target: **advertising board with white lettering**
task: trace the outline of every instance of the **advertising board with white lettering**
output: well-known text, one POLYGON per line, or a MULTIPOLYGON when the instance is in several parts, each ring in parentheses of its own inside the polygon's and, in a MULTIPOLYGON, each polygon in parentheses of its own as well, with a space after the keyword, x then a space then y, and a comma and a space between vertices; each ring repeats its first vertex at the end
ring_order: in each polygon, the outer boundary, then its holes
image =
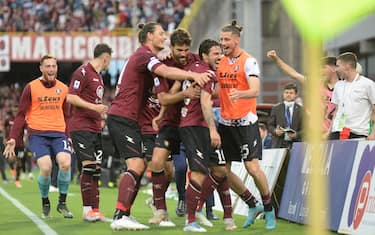
MULTIPOLYGON (((325 157, 321 171, 323 175, 327 176, 328 184, 328 195, 327 210, 321 212, 328 216, 329 221, 328 228, 337 231, 340 221, 351 173, 358 142, 356 141, 331 141, 324 145, 322 143, 323 152, 325 157)), ((310 163, 312 159, 308 145, 304 143, 296 143, 291 150, 289 164, 278 216, 287 220, 299 223, 307 223, 307 217, 309 212, 309 208, 305 199, 309 195, 310 185, 309 177, 311 172, 310 163)))
POLYGON ((347 194, 341 219, 340 226, 338 232, 346 234, 352 234, 369 235, 375 234, 375 176, 374 172, 375 166, 375 141, 362 141, 359 142, 356 154, 347 194))

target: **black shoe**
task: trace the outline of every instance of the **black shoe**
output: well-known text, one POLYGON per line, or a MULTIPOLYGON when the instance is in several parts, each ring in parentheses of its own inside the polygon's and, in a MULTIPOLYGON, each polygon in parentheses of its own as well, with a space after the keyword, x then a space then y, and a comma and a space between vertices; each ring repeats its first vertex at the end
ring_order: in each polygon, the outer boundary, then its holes
POLYGON ((176 208, 176 212, 177 216, 181 217, 185 216, 186 212, 186 205, 184 200, 179 200, 176 208))
POLYGON ((73 218, 73 214, 69 211, 66 205, 66 203, 62 203, 60 202, 57 207, 57 211, 60 213, 65 217, 63 218, 69 218, 69 219, 73 218))
POLYGON ((218 218, 212 211, 208 212, 206 214, 207 219, 210 220, 219 220, 219 216, 218 218))
POLYGON ((43 204, 42 209, 42 218, 45 219, 50 218, 50 204, 43 204))

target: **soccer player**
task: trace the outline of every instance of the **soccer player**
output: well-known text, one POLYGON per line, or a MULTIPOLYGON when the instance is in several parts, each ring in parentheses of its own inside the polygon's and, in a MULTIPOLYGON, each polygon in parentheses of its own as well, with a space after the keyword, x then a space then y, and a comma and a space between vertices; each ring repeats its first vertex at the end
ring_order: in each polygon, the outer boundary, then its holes
MULTIPOLYGON (((155 141, 158 131, 154 129, 152 123, 154 118, 158 116, 160 111, 161 106, 159 101, 156 97, 153 87, 149 92, 149 96, 146 102, 145 107, 140 117, 139 123, 141 130, 143 147, 143 151, 144 157, 147 163, 148 170, 152 172, 152 157, 155 146, 155 141)), ((168 182, 171 182, 173 178, 173 165, 172 161, 167 161, 165 165, 165 172, 168 182)), ((146 200, 146 204, 152 209, 154 216, 158 213, 157 209, 154 203, 153 197, 146 200)), ((158 222, 159 226, 166 227, 173 227, 176 225, 171 221, 166 220, 158 222)), ((171 160, 171 158, 168 159, 171 160)))
POLYGON ((171 79, 180 80, 188 78, 195 80, 200 86, 210 80, 210 74, 189 72, 175 68, 166 66, 157 59, 156 54, 163 49, 166 38, 165 32, 162 28, 160 24, 152 22, 144 25, 140 25, 141 30, 138 35, 138 40, 141 45, 131 56, 121 72, 117 88, 116 95, 110 107, 108 118, 108 126, 110 134, 114 142, 115 147, 121 158, 125 159, 127 169, 119 184, 118 190, 119 190, 114 220, 111 224, 111 228, 115 230, 128 229, 146 229, 149 227, 140 223, 130 216, 131 208, 137 194, 141 177, 145 169, 145 164, 142 152, 142 144, 140 127, 138 122, 141 111, 145 107, 148 91, 153 85, 153 74, 171 79))
POLYGON ((99 212, 99 188, 98 183, 101 173, 101 166, 103 151, 101 140, 102 125, 101 124, 102 118, 109 109, 103 102, 104 86, 103 79, 100 73, 108 68, 111 58, 112 50, 107 44, 101 43, 95 46, 93 54, 94 58, 87 63, 77 68, 72 75, 67 100, 72 106, 72 112, 69 124, 69 129, 73 144, 74 149, 77 155, 79 161, 82 166, 80 182, 83 208, 83 220, 88 222, 103 221, 109 221, 104 215, 99 212))
MULTIPOLYGON (((178 91, 179 88, 171 89, 174 83, 180 83, 177 81, 175 82, 162 77, 154 77, 155 88, 159 101, 163 105, 162 110, 158 117, 154 119, 154 123, 161 118, 161 122, 157 124, 158 134, 155 143, 152 159, 152 171, 153 193, 153 197, 157 211, 153 218, 149 219, 149 223, 163 226, 169 221, 166 206, 165 193, 168 187, 170 181, 165 174, 165 165, 171 154, 175 154, 179 152, 180 140, 178 129, 180 114, 181 103, 185 97, 195 99, 199 98, 200 91, 199 87, 188 89, 184 91, 178 91)), ((197 56, 189 52, 191 41, 191 35, 185 30, 177 29, 170 35, 170 42, 171 58, 167 59, 162 62, 168 65, 179 68, 183 68, 187 63, 199 60, 197 56)), ((185 173, 183 175, 175 175, 179 177, 187 178, 185 173)), ((180 161, 186 161, 184 158, 176 160, 180 161)), ((176 187, 185 187, 185 181, 184 184, 176 187)), ((175 172, 177 174, 181 172, 175 172)))
MULTIPOLYGON (((226 177, 221 181, 219 181, 214 184, 219 194, 220 200, 223 207, 224 214, 223 216, 224 220, 225 230, 234 230, 237 228, 232 217, 232 211, 231 198, 230 194, 228 181, 226 177)), ((205 39, 199 46, 199 56, 202 61, 209 65, 212 70, 216 71, 222 57, 222 51, 220 45, 217 41, 209 39, 205 39)), ((213 160, 209 166, 211 170, 211 172, 222 171, 220 168, 225 164, 225 158, 220 147, 216 149, 211 149, 211 153, 213 160), (216 157, 217 161, 214 161, 216 157)), ((202 198, 208 198, 213 191, 213 187, 208 187, 205 185, 203 185, 202 198)), ((197 211, 201 209, 203 205, 203 201, 202 199, 198 205, 197 211)), ((216 88, 213 92, 212 97, 218 96, 216 95, 216 88)), ((218 86, 217 81, 215 81, 215 86, 218 86)), ((206 211, 207 209, 207 200, 206 202, 206 211)), ((212 101, 215 103, 215 100, 212 101)), ((209 181, 204 182, 208 183, 209 181)))
MULTIPOLYGON (((213 116, 211 94, 214 88, 214 78, 202 88, 201 91, 200 99, 185 99, 181 111, 181 115, 179 129, 181 139, 186 149, 186 154, 191 174, 186 191, 187 221, 183 231, 200 232, 206 232, 206 229, 200 226, 196 221, 196 211, 199 201, 205 201, 212 192, 211 188, 216 188, 219 183, 225 180, 225 168, 222 164, 226 162, 219 157, 211 158, 211 148, 218 148, 221 144, 221 140, 216 128, 213 116), (219 161, 214 171, 209 171, 209 165, 211 160, 219 161), (219 166, 221 162, 222 167, 219 166)), ((184 69, 191 71, 201 72, 208 71, 214 73, 205 62, 196 61, 196 62, 187 64, 184 69)), ((189 80, 184 80, 181 86, 183 90, 195 85, 189 80)))
POLYGON ((240 48, 240 34, 242 27, 237 24, 235 19, 230 24, 223 27, 220 34, 220 41, 224 54, 216 72, 220 87, 219 98, 220 98, 221 116, 219 120, 219 132, 222 139, 222 146, 227 162, 228 178, 231 188, 249 205, 248 217, 243 226, 248 227, 253 223, 257 214, 263 211, 263 206, 259 205, 254 197, 245 186, 238 176, 231 172, 231 161, 243 161, 246 169, 253 178, 255 183, 261 194, 264 207, 266 222, 266 229, 274 229, 276 225, 274 210, 271 203, 271 195, 266 177, 259 164, 262 156, 262 143, 259 132, 256 111, 256 98, 259 93, 259 79, 260 73, 258 64, 255 58, 240 48))
POLYGON ((68 209, 66 205, 66 201, 71 175, 70 169, 71 157, 71 151, 66 133, 66 124, 67 114, 69 107, 66 102, 66 98, 68 91, 68 87, 57 79, 57 59, 50 55, 44 55, 40 61, 40 69, 42 76, 30 82, 26 85, 20 98, 19 109, 10 132, 10 138, 6 143, 6 147, 4 154, 7 158, 16 156, 14 150, 17 145, 16 141, 23 135, 25 121, 26 121, 29 138, 29 147, 35 158, 40 171, 38 182, 39 189, 42 199, 42 218, 46 218, 50 217, 50 202, 48 196, 49 188, 51 180, 50 176, 51 172, 52 164, 51 158, 56 158, 56 161, 59 166, 58 180, 59 196, 59 202, 56 210, 66 218, 73 218, 72 214, 68 209))

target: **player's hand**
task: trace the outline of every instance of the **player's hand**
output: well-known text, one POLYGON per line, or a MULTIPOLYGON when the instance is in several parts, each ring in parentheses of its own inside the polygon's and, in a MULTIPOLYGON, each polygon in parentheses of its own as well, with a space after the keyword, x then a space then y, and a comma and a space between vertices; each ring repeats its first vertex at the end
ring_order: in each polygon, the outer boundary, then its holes
POLYGON ((158 59, 163 61, 164 60, 172 58, 172 54, 171 50, 169 46, 166 47, 162 50, 157 53, 157 57, 158 59))
POLYGON ((275 50, 271 50, 267 52, 267 57, 273 60, 274 60, 278 57, 276 51, 275 50))
POLYGON ((193 83, 184 91, 186 96, 191 99, 199 99, 200 97, 201 92, 201 88, 198 84, 194 82, 195 83, 193 83))
POLYGON ((221 140, 220 136, 216 130, 210 130, 210 134, 211 144, 213 147, 218 148, 221 146, 221 140))
POLYGON ((152 126, 155 131, 159 131, 159 127, 162 120, 162 117, 158 115, 157 117, 156 115, 156 117, 152 119, 152 126))
POLYGON ((212 74, 209 72, 199 73, 191 72, 192 74, 192 78, 199 86, 203 87, 204 85, 205 84, 211 80, 212 74))
POLYGON ((12 160, 15 156, 15 150, 14 152, 16 141, 15 143, 15 139, 11 138, 12 139, 9 139, 6 143, 5 149, 3 153, 3 156, 8 159, 12 160))
POLYGON ((230 90, 229 96, 232 101, 235 101, 239 99, 240 97, 241 99, 241 91, 238 90, 233 88, 233 89, 230 90))
POLYGON ((104 114, 108 112, 108 106, 107 106, 103 104, 97 104, 95 108, 95 111, 101 114, 104 114))

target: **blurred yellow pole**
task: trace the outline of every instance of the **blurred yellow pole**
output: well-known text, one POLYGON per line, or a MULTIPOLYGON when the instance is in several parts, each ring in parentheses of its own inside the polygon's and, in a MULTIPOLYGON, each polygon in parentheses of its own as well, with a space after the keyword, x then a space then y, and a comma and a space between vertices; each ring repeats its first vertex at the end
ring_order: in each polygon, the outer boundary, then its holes
POLYGON ((310 178, 310 188, 307 200, 309 209, 308 218, 308 234, 313 235, 322 235, 326 234, 328 216, 324 212, 326 208, 326 200, 327 196, 326 179, 322 174, 323 164, 324 162, 322 141, 322 130, 323 116, 322 95, 321 91, 322 85, 321 65, 322 51, 322 40, 307 40, 305 44, 304 57, 305 66, 307 73, 307 79, 305 85, 305 97, 306 115, 304 118, 304 130, 311 152, 311 156, 310 167, 311 171, 310 178))

